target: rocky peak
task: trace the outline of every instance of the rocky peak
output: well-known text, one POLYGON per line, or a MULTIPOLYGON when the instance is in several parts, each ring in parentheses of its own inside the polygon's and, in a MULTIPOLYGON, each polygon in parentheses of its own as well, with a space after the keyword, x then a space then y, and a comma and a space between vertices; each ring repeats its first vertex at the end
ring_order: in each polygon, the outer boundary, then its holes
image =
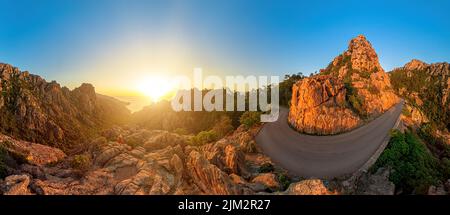
POLYGON ((378 56, 371 44, 364 35, 360 35, 350 40, 348 49, 334 59, 329 65, 326 69, 321 70, 321 74, 331 74, 342 79, 351 77, 353 73, 363 74, 362 76, 367 79, 370 74, 379 72, 384 74, 384 71, 379 62, 378 56))
POLYGON ((409 72, 416 71, 426 71, 429 75, 436 76, 441 76, 445 77, 450 76, 450 64, 446 62, 443 62, 428 64, 422 61, 417 59, 413 59, 402 67, 394 70, 402 69, 409 72))
POLYGON ((420 70, 425 68, 429 66, 425 62, 415 59, 414 59, 412 60, 406 64, 405 63, 404 69, 409 70, 420 70))
POLYGON ((380 71, 384 71, 379 62, 378 57, 374 49, 369 41, 363 35, 359 35, 351 40, 349 44, 348 49, 344 55, 351 55, 351 60, 352 68, 358 70, 363 71, 367 71, 371 72, 375 70, 380 71))
POLYGON ((447 79, 450 75, 450 64, 446 62, 442 62, 444 63, 434 63, 430 65, 429 69, 429 73, 434 76, 443 76, 444 78, 447 77, 447 79))
POLYGON ((84 83, 79 87, 74 89, 74 92, 79 92, 86 95, 95 95, 95 89, 93 85, 88 83, 84 83))
POLYGON ((18 68, 12 66, 8 64, 0 63, 0 79, 3 80, 9 80, 12 75, 17 74, 19 73, 18 68))
POLYGON ((391 86, 389 77, 384 71, 379 62, 377 54, 370 43, 363 35, 359 35, 350 41, 347 51, 337 57, 330 63, 326 69, 321 70, 320 74, 301 80, 294 84, 289 115, 288 119, 291 125, 301 132, 324 135, 341 133, 352 129, 358 126, 366 119, 376 117, 390 108, 398 102, 398 98, 394 93, 391 86))

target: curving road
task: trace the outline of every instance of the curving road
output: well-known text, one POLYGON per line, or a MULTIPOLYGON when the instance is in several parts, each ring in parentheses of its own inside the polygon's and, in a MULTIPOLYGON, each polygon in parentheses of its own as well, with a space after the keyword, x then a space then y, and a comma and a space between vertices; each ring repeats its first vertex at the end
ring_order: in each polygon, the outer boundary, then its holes
POLYGON ((288 108, 280 108, 280 112, 279 119, 275 122, 265 124, 256 137, 256 142, 262 149, 273 161, 296 175, 309 178, 313 177, 326 178, 330 178, 337 177, 355 172, 366 163, 382 144, 390 131, 395 125, 403 107, 403 100, 379 117, 365 125, 349 132, 337 135, 327 136, 316 136, 301 134, 289 127, 287 120, 288 112, 288 108))

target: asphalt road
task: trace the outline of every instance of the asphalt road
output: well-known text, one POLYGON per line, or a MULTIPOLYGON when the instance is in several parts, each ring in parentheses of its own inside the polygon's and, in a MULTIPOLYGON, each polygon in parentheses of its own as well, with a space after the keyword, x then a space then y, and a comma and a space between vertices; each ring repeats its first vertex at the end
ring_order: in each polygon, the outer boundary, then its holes
POLYGON ((287 120, 288 112, 288 108, 281 108, 278 121, 264 125, 256 137, 256 142, 262 149, 264 153, 270 157, 276 163, 295 175, 310 178, 314 177, 325 178, 331 178, 353 173, 365 164, 383 142, 389 132, 395 125, 397 120, 401 113, 403 105, 403 100, 380 116, 367 124, 360 127, 349 132, 337 135, 327 136, 316 136, 301 134, 289 127, 287 120))

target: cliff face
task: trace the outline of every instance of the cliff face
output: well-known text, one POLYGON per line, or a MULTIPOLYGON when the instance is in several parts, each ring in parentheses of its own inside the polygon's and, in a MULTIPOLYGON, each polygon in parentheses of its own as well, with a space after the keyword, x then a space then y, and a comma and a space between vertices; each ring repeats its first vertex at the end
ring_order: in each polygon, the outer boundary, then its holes
POLYGON ((72 143, 76 141, 82 140, 97 130, 111 124, 118 123, 125 120, 130 113, 122 103, 111 98, 97 95, 93 86, 89 84, 84 84, 72 91, 65 87, 61 87, 57 82, 47 82, 39 76, 20 71, 19 69, 7 64, 0 64, 0 110, 1 116, 0 123, 1 133, 7 134, 25 140, 51 145, 57 145, 62 146, 66 143, 72 143))
POLYGON ((361 120, 354 112, 347 108, 346 97, 346 90, 343 81, 330 75, 323 75, 304 79, 293 86, 293 90, 289 120, 291 124, 301 131, 307 133, 330 134, 344 132, 349 127, 354 127, 358 125, 361 120))
POLYGON ((327 68, 321 70, 320 74, 301 80, 293 86, 293 93, 288 120, 293 127, 302 132, 321 135, 334 134, 347 131, 352 129, 359 125, 366 119, 374 118, 390 108, 399 101, 391 87, 389 76, 385 73, 378 60, 377 54, 365 37, 361 35, 350 41, 347 51, 337 57, 331 62, 327 68))

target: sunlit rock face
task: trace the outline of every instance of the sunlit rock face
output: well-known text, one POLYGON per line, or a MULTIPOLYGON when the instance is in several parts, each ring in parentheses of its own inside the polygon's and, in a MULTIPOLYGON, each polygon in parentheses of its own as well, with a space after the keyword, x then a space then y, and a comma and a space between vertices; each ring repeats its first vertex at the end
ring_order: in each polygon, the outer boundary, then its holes
POLYGON ((300 131, 305 133, 324 134, 332 134, 342 132, 361 123, 360 119, 354 112, 347 108, 345 97, 346 95, 346 89, 342 80, 333 77, 329 75, 320 75, 312 78, 306 78, 293 86, 293 91, 289 116, 289 122, 300 131))
POLYGON ((384 71, 379 62, 377 54, 365 37, 360 35, 351 40, 347 51, 337 57, 331 62, 327 68, 321 70, 320 74, 301 80, 294 84, 289 115, 288 120, 292 126, 301 132, 312 134, 325 135, 341 133, 352 129, 362 124, 364 120, 376 117, 390 108, 400 100, 397 97, 392 89, 389 77, 384 71))

